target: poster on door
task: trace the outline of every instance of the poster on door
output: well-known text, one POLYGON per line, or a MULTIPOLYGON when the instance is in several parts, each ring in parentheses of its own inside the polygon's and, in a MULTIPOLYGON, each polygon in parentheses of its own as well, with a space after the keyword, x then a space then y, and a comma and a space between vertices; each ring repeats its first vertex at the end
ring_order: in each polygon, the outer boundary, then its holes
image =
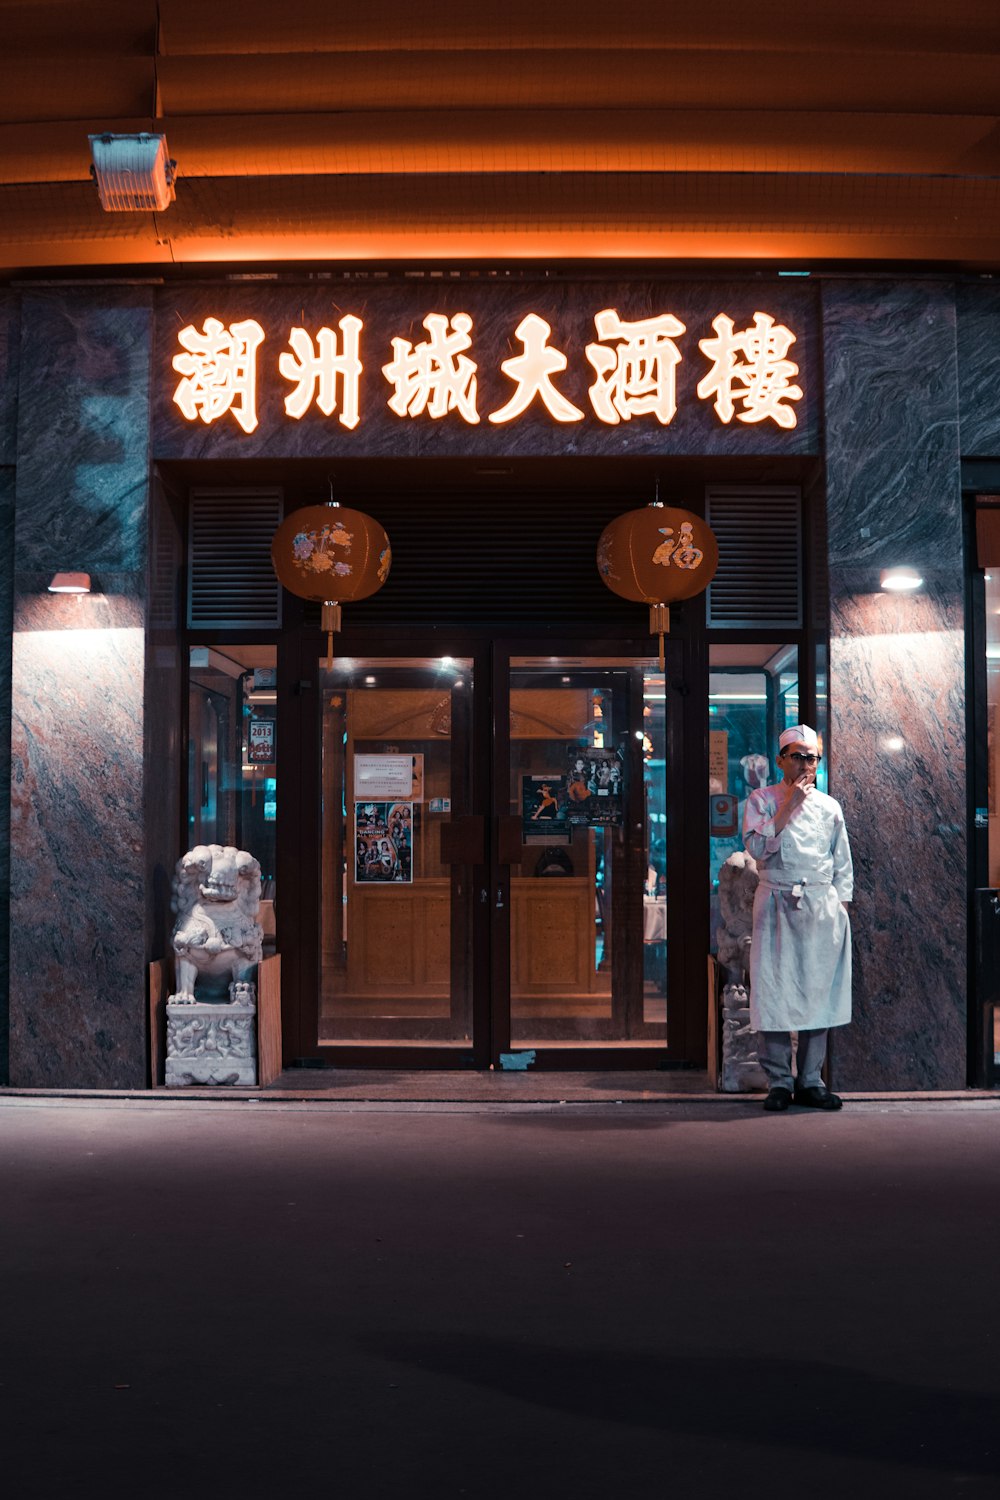
POLYGON ((623 819, 623 764, 615 750, 577 748, 569 753, 569 766, 566 782, 570 824, 574 826, 621 826, 623 819))
POLYGON ((568 822, 569 806, 566 791, 566 779, 563 774, 550 775, 522 775, 521 780, 522 840, 524 844, 568 843, 570 839, 568 822))
POLYGON ((412 883, 413 831, 413 804, 409 801, 355 802, 355 881, 359 884, 412 883))

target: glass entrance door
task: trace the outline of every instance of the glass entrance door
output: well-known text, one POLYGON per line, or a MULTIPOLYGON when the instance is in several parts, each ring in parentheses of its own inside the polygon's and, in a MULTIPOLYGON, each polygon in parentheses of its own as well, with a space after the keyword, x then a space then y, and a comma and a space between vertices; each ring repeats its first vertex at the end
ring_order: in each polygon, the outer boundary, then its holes
POLYGON ((609 1048, 623 1065, 628 1053, 666 1056, 672 1040, 668 888, 678 875, 669 794, 680 782, 679 713, 667 714, 673 643, 668 643, 666 672, 652 655, 630 653, 537 655, 500 647, 439 656, 368 654, 319 662, 319 874, 316 1051, 332 1060, 412 1066, 516 1066, 527 1051, 538 1066, 606 1066, 596 1054, 609 1048))
POLYGON ((509 1030, 511 1049, 572 1051, 605 1048, 663 1048, 668 1041, 667 840, 667 732, 664 672, 654 657, 569 655, 544 657, 510 654, 505 664, 509 687, 506 763, 496 784, 504 815, 510 819, 509 1030))
MULTIPOLYGON (((468 658, 371 656, 320 665, 322 803, 319 1043, 472 1048, 472 890, 469 863, 484 851, 455 848, 455 829, 469 831, 472 787, 473 662, 468 658)), ((477 820, 481 847, 483 818, 477 820)))

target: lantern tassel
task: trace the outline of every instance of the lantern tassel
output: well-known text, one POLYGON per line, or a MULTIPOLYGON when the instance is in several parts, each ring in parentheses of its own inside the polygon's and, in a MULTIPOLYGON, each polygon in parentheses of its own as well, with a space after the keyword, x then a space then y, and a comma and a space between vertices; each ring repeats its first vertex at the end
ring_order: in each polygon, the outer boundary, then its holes
POLYGON ((326 671, 332 670, 333 660, 333 634, 341 629, 341 607, 337 602, 325 601, 322 606, 321 617, 321 629, 327 633, 327 650, 326 671))
POLYGON ((667 605, 661 603, 650 606, 650 632, 657 634, 659 649, 659 669, 662 673, 665 668, 664 635, 670 631, 670 611, 667 605))

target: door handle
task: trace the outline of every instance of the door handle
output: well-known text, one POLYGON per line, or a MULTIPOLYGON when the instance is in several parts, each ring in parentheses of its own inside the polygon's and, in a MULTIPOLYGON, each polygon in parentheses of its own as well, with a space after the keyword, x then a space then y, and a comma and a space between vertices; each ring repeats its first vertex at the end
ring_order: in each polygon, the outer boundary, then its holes
POLYGON ((519 816, 509 815, 500 815, 497 820, 497 842, 499 863, 506 865, 520 865, 524 856, 522 837, 522 821, 519 816))
POLYGON ((504 909, 503 893, 502 886, 497 885, 496 896, 495 910, 499 911, 504 909))
POLYGON ((482 864, 485 859, 485 819, 480 815, 460 815, 441 825, 440 832, 441 862, 452 864, 482 864))

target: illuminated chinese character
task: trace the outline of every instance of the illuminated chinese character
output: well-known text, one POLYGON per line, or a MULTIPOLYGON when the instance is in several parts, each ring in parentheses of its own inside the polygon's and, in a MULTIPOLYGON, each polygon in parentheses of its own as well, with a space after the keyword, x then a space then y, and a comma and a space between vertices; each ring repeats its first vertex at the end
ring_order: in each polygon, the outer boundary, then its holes
POLYGON ((451 319, 439 314, 430 314, 422 321, 431 338, 414 346, 407 340, 396 338, 392 340, 394 359, 382 368, 386 379, 395 386, 395 394, 387 403, 397 415, 416 417, 426 410, 431 418, 440 418, 455 410, 471 425, 480 421, 476 407, 477 365, 461 352, 471 347, 472 318, 460 312, 451 319), (449 321, 454 331, 449 333, 449 321))
POLYGON ((685 332, 685 326, 670 313, 630 323, 621 319, 616 310, 606 309, 595 316, 595 323, 600 340, 620 340, 613 350, 598 343, 587 345, 586 354, 598 375, 589 393, 595 411, 600 420, 613 425, 638 415, 653 414, 664 425, 671 423, 676 411, 676 368, 682 356, 672 339, 685 332))
POLYGON ((516 336, 524 346, 523 354, 504 361, 500 369, 516 383, 517 387, 507 403, 489 416, 490 422, 499 424, 507 422, 523 413, 537 394, 555 421, 572 422, 582 420, 584 414, 557 391, 551 382, 550 376, 567 368, 567 357, 559 351, 549 347, 547 342, 552 332, 550 325, 538 315, 532 313, 526 316, 517 327, 516 336))
POLYGON ((188 421, 198 416, 208 425, 229 410, 246 433, 254 432, 258 424, 256 409, 256 352, 264 337, 264 331, 255 320, 249 319, 226 326, 215 317, 205 319, 202 333, 189 324, 179 332, 178 340, 187 352, 173 357, 173 368, 185 377, 179 384, 173 398, 188 421))
POLYGON ((359 423, 359 388, 362 365, 359 355, 359 335, 364 323, 357 316, 345 315, 338 324, 343 338, 343 352, 338 354, 338 339, 335 330, 325 326, 318 331, 315 346, 309 333, 301 327, 292 327, 288 341, 292 352, 283 352, 279 359, 279 371, 288 380, 297 382, 296 387, 285 399, 285 411, 291 418, 300 419, 314 399, 321 412, 330 417, 337 408, 337 378, 343 382, 340 423, 351 430, 359 423))
POLYGON ((796 411, 782 402, 801 399, 801 387, 791 384, 788 378, 798 374, 798 365, 784 358, 796 336, 784 325, 775 325, 771 315, 755 312, 753 327, 735 334, 733 320, 721 314, 712 323, 718 337, 699 340, 699 347, 714 362, 711 371, 698 383, 697 394, 703 400, 715 395, 714 409, 723 423, 732 421, 736 402, 742 403, 744 410, 736 414, 739 420, 749 423, 772 419, 782 428, 793 428, 797 421, 796 411))

